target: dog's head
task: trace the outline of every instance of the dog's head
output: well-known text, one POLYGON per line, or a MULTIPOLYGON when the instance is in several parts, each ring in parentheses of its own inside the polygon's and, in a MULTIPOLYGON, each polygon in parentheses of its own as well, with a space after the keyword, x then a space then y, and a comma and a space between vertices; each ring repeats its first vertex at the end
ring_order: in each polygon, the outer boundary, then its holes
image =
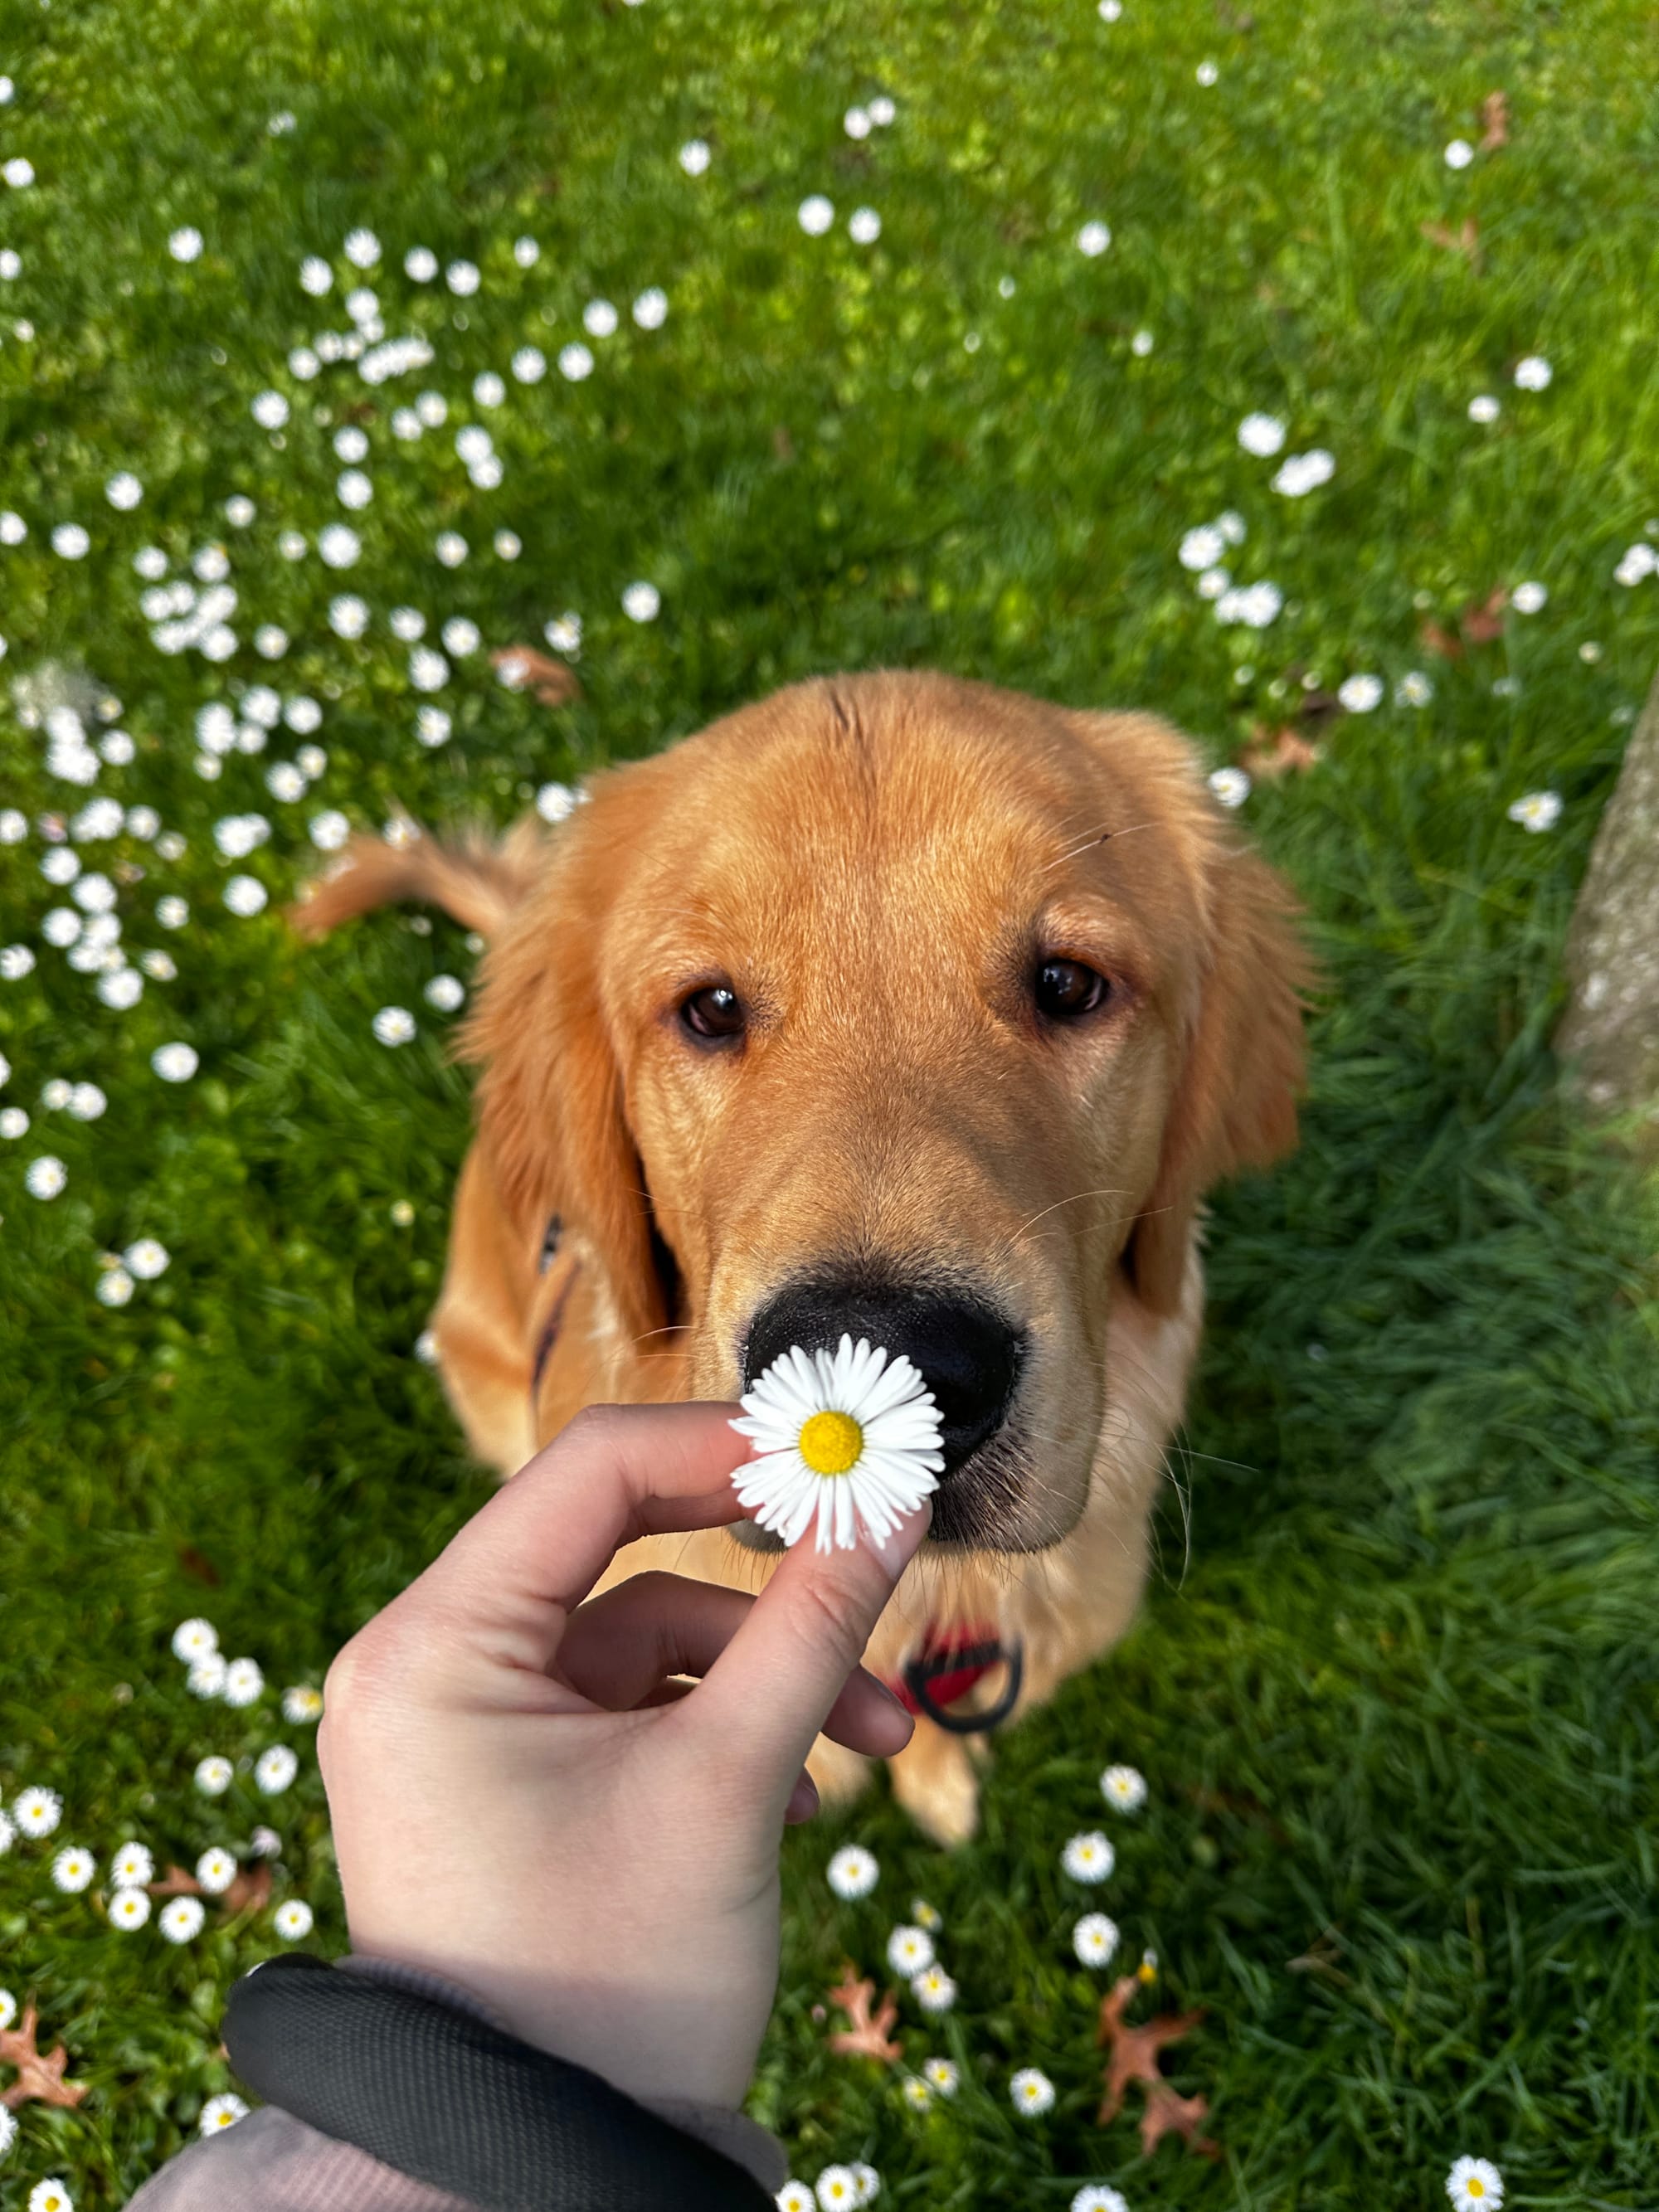
POLYGON ((1270 1161, 1294 1143, 1304 968, 1285 888, 1231 830, 1179 735, 1153 718, 1079 713, 939 676, 884 674, 807 683, 733 715, 659 757, 601 775, 496 920, 465 1048, 481 1064, 481 1135, 517 1235, 532 1253, 556 1214, 597 1261, 612 1320, 643 1358, 681 1360, 690 1395, 733 1397, 790 1345, 832 1346, 846 1331, 911 1357, 941 1406, 948 1469, 935 1500, 934 1539, 1001 1551, 1040 1548, 1066 1534, 1081 1512, 1099 1443, 1114 1271, 1154 1313, 1176 1306, 1201 1194, 1231 1170, 1270 1161))

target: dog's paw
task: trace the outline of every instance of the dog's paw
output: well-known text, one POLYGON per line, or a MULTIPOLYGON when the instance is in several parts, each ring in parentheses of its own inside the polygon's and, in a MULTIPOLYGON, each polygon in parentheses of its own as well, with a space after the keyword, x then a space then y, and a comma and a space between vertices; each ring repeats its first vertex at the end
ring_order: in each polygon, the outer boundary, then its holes
POLYGON ((955 1735, 921 1721, 909 1745, 889 1762, 894 1796, 932 1841, 946 1849, 970 1839, 978 1826, 979 1781, 968 1739, 955 1735))

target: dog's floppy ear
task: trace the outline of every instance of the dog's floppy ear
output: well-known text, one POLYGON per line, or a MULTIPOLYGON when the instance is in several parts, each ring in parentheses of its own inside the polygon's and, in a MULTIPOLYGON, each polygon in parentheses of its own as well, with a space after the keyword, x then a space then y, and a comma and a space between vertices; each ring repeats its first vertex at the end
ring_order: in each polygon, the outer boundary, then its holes
POLYGON ((629 838, 625 769, 600 781, 595 799, 562 830, 543 879, 484 957, 476 1011, 463 1031, 462 1056, 483 1067, 477 1091, 480 1131, 503 1202, 529 1249, 538 1250, 552 1217, 584 1236, 597 1254, 624 1332, 635 1339, 664 1328, 672 1319, 643 1169, 626 1116, 622 1073, 605 1019, 599 966, 605 926, 629 838))
POLYGON ((1304 1078, 1304 994, 1314 981, 1313 969, 1296 928, 1297 902, 1281 878, 1240 842, 1226 823, 1211 819, 1202 838, 1207 937, 1203 971, 1176 1079, 1155 1185, 1133 1232, 1124 1260, 1140 1299, 1156 1312, 1170 1313, 1178 1306, 1192 1221, 1203 1195, 1212 1184, 1244 1168, 1265 1166, 1295 1147, 1297 1132, 1297 1102, 1304 1078))
POLYGON ((442 907, 465 926, 493 939, 539 880, 545 861, 546 839, 535 817, 526 817, 498 842, 480 833, 465 835, 455 843, 430 839, 406 817, 400 817, 404 833, 398 843, 367 836, 356 836, 331 864, 306 884, 287 915, 291 926, 302 936, 319 938, 343 921, 386 903, 416 899, 442 907))

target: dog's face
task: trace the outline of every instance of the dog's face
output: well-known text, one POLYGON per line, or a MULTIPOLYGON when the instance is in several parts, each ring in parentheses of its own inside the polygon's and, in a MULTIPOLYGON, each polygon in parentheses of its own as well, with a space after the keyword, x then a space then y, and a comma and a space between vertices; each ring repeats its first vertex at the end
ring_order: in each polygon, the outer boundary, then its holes
POLYGON ((948 1469, 935 1500, 934 1540, 1002 1551, 1046 1547, 1075 1524, 1099 1455, 1113 1281, 1159 1311, 1175 1305, 1199 1194, 1229 1168, 1271 1158, 1291 1141, 1300 1068, 1299 959, 1278 882, 1237 842, 1176 733, 1148 719, 1083 715, 945 678, 882 676, 806 684, 734 716, 662 757, 606 775, 559 834, 550 870, 489 957, 471 1044, 483 1061, 483 1134, 523 1236, 535 1241, 555 1211, 592 1247, 618 1323, 652 1353, 681 1358, 690 1395, 733 1397, 783 1350, 864 1335, 914 1359, 940 1402, 948 1469))

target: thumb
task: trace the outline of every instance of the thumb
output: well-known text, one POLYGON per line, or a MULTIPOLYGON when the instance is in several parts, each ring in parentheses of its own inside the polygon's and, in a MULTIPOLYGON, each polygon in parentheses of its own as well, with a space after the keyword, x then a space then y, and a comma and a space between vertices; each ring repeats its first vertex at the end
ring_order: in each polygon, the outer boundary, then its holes
POLYGON ((788 1552, 727 1646, 690 1700, 699 1723, 714 1732, 714 1740, 737 1747, 775 1796, 780 1814, 811 1744, 855 1666, 901 1575, 926 1534, 931 1520, 931 1504, 926 1501, 878 1547, 862 1529, 854 1548, 820 1553, 805 1540, 788 1552))

